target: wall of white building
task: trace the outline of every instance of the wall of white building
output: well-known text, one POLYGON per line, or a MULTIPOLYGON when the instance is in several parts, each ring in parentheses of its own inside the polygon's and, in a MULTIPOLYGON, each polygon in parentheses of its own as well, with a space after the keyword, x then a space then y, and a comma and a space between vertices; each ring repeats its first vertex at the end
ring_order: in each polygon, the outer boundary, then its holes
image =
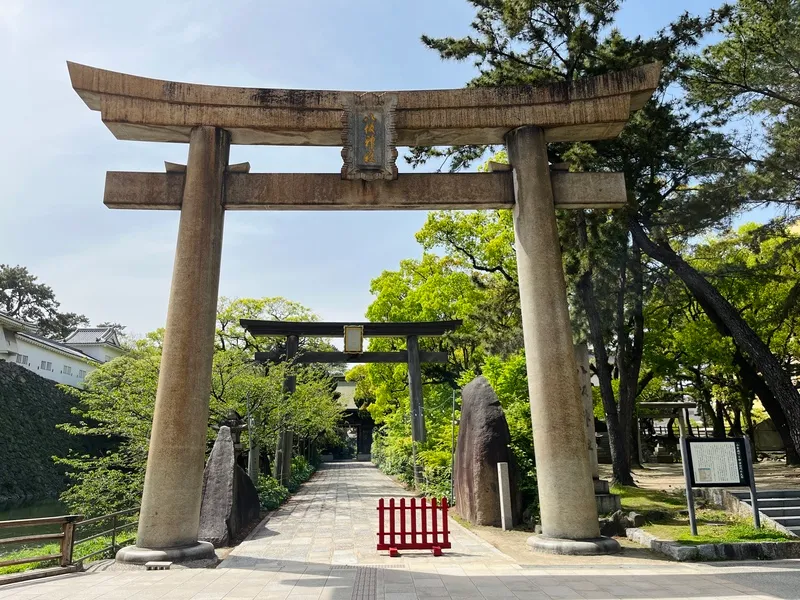
POLYGON ((71 385, 75 387, 82 387, 85 376, 96 367, 88 362, 62 354, 53 350, 36 345, 22 337, 17 337, 17 355, 16 362, 43 377, 61 383, 71 385))
POLYGON ((84 345, 76 345, 74 346, 82 352, 91 356, 101 362, 107 362, 123 355, 124 350, 107 345, 84 345))

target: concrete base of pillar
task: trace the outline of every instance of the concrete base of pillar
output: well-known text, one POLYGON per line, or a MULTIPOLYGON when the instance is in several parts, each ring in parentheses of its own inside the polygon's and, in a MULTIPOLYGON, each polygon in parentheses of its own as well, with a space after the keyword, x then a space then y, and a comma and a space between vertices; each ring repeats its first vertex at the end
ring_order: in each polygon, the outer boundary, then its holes
POLYGON ((579 540, 551 538, 539 535, 535 535, 527 538, 527 544, 533 551, 542 553, 566 555, 592 555, 611 554, 620 552, 621 548, 619 544, 615 539, 603 537, 579 540))
POLYGON ((144 564, 151 561, 164 561, 182 563, 201 560, 216 559, 214 547, 210 542, 199 541, 189 546, 159 549, 142 548, 135 546, 130 546, 120 549, 116 555, 116 561, 129 564, 144 564))

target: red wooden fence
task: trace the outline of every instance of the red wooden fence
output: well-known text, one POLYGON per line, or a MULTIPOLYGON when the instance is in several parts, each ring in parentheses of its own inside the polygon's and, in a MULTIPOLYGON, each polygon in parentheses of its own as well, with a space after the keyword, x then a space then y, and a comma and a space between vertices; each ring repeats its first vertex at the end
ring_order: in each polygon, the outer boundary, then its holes
POLYGON ((398 556, 401 549, 431 549, 434 556, 440 556, 442 548, 451 548, 447 518, 448 510, 447 498, 442 498, 439 504, 434 497, 429 504, 424 497, 418 502, 416 498, 411 498, 407 504, 407 498, 399 498, 399 505, 394 498, 389 499, 388 505, 382 497, 378 504, 378 539, 377 550, 389 550, 390 556, 398 556))

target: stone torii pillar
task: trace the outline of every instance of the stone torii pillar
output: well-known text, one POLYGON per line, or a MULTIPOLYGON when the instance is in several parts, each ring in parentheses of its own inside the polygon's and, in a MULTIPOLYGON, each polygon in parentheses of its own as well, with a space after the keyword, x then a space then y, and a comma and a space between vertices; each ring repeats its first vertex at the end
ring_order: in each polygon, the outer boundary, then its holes
POLYGON ((213 545, 198 539, 213 354, 224 217, 223 196, 225 170, 228 163, 230 140, 228 132, 214 127, 196 127, 191 131, 183 197, 164 341, 136 544, 119 550, 117 557, 122 562, 182 561, 215 557, 213 545))
POLYGON ((514 175, 515 204, 513 214, 525 351, 537 469, 538 488, 543 536, 532 536, 528 542, 531 548, 565 554, 594 554, 620 550, 618 541, 600 536, 586 433, 584 408, 579 386, 551 182, 544 131, 540 127, 526 126, 507 133, 506 143, 514 175), (569 509, 564 505, 568 498, 569 509))

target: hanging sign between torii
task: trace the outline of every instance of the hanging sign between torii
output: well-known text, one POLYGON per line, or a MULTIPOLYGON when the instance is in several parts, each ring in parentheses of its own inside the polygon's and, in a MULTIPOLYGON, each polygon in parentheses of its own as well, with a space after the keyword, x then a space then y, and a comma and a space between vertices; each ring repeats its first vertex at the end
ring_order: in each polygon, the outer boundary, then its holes
POLYGON ((395 140, 394 112, 397 104, 397 94, 385 93, 353 93, 344 96, 343 132, 342 136, 343 148, 342 152, 343 164, 341 173, 342 179, 371 181, 380 179, 389 180, 397 179, 398 173, 396 165, 397 151, 394 144, 395 140))

